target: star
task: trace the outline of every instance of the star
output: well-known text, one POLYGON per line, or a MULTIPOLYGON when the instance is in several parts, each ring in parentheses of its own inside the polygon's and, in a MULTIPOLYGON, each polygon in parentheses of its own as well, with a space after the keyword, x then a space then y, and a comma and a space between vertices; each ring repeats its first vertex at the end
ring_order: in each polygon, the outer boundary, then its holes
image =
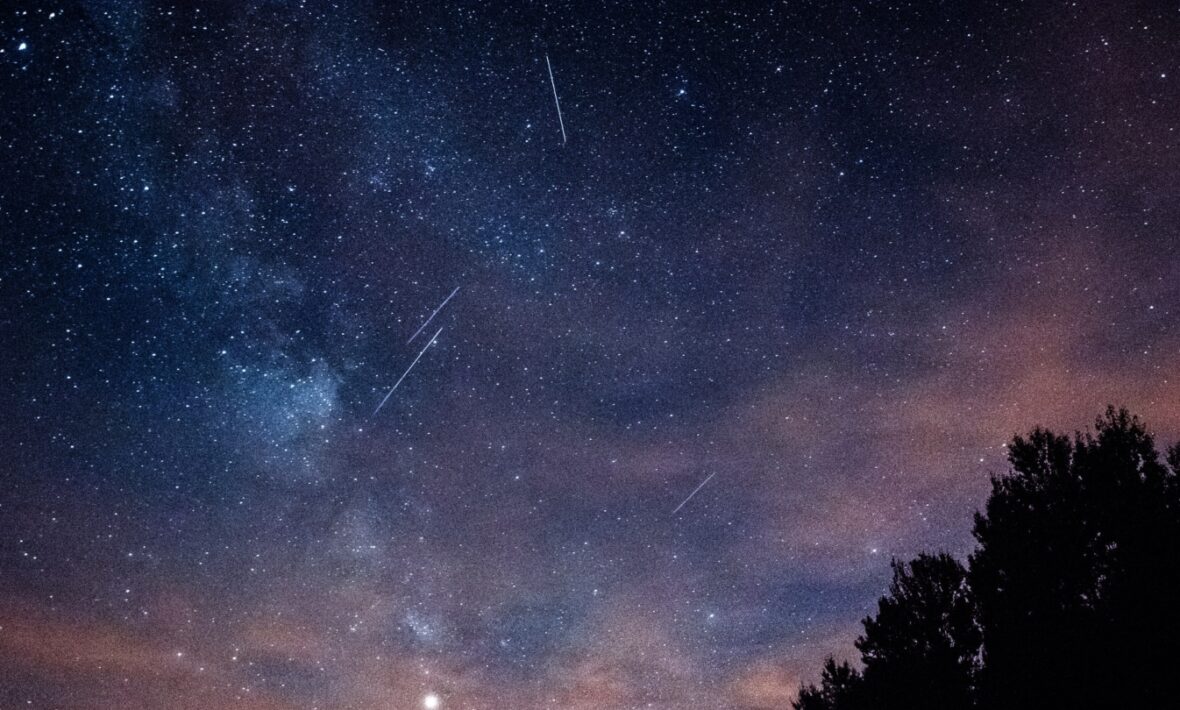
POLYGON ((781 698, 732 698, 730 688, 781 686, 754 678, 768 644, 817 668, 827 650, 800 640, 802 618, 829 629, 855 624, 881 591, 848 579, 881 579, 895 550, 969 549, 970 512, 983 502, 996 443, 1029 425, 1086 426, 1101 396, 1151 399, 1171 444, 1180 380, 1166 377, 1180 344, 1175 207, 1170 202, 1180 89, 1169 66, 1180 43, 1135 3, 1079 4, 1066 24, 1035 2, 1008 18, 1000 3, 966 3, 954 12, 848 13, 828 3, 636 3, 597 13, 578 3, 333 2, 330 13, 315 3, 174 3, 146 14, 133 3, 10 13, 0 47, 5 179, 0 196, 0 343, 0 448, 6 485, 0 487, 0 677, 17 679, 11 697, 113 697, 87 665, 119 669, 127 706, 172 707, 182 680, 208 661, 210 707, 234 707, 247 687, 267 707, 316 707, 321 688, 341 689, 334 707, 362 707, 377 689, 413 709, 491 708, 642 707, 658 696, 665 707, 791 706, 781 698), (70 653, 48 653, 16 617, 54 626, 45 637, 70 653), (626 672, 630 652, 678 674, 626 672), (1090 53, 1084 74, 1072 70, 1065 46, 1090 53), (576 696, 585 686, 610 693, 606 703, 576 696), (1074 36, 1069 27, 1101 27, 1101 36, 1074 36), (553 677, 577 691, 549 696, 553 677))

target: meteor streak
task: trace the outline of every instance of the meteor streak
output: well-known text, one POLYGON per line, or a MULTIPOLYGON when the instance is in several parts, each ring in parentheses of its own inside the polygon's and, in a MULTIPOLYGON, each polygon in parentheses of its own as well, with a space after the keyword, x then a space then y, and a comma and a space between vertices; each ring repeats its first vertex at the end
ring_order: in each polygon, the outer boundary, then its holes
POLYGON ((375 416, 386 403, 389 398, 414 367, 427 350, 436 340, 443 328, 440 327, 434 335, 386 395, 374 411, 372 416, 375 416))
POLYGON ((555 101, 555 104, 563 138, 563 146, 567 141, 566 130, 565 130, 557 92, 553 73, 548 55, 545 55, 550 81, 555 101))
POLYGON ((672 511, 672 515, 674 515, 698 493, 716 474, 716 472, 712 473, 698 485, 696 489, 695 489, 672 511))
POLYGON ((455 288, 432 313, 413 335, 406 341, 408 343, 413 341, 427 326, 432 320, 445 306, 458 291, 460 287, 456 286, 455 288))

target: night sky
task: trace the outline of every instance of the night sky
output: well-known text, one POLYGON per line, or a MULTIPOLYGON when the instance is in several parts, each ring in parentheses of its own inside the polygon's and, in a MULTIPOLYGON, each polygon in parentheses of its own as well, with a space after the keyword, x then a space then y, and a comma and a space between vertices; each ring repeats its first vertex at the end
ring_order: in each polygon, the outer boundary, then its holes
POLYGON ((0 708, 214 709, 782 709, 829 653, 844 655, 889 578, 889 560, 929 549, 968 554, 971 521, 1014 433, 1039 425, 1085 429, 1108 403, 1131 407, 1167 442, 1180 435, 1180 6, 1173 2, 688 3, 95 2, 2 3, 0 19, 0 708))

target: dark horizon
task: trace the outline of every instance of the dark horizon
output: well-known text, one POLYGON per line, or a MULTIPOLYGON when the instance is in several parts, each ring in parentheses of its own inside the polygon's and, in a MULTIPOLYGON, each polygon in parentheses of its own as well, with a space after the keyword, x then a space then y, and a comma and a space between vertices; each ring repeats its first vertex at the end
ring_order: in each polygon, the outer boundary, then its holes
POLYGON ((248 708, 784 709, 829 657, 854 658, 853 642, 891 580, 890 561, 943 550, 961 561, 973 550, 972 518, 1007 465, 1008 441, 1036 426, 1084 432, 1110 403, 1140 415, 1163 446, 1180 440, 1180 200, 1180 11, 1158 3, 652 3, 205 3, 91 1, 0 8, 0 453, 0 706, 43 708, 248 708))

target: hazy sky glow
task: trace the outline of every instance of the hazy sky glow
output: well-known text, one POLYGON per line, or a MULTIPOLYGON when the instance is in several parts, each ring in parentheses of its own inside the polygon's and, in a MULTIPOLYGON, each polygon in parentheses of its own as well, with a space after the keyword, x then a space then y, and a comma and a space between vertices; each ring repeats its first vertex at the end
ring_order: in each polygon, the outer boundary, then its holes
POLYGON ((0 10, 0 594, 0 707, 178 709, 782 709, 827 653, 844 654, 887 581, 889 559, 927 549, 969 552, 969 528, 1011 435, 1035 425, 1084 429, 1108 402, 1131 407, 1167 442, 1180 438, 1180 199, 1180 12, 1164 3, 652 3, 648 4, 167 2, 6 3, 0 10))

